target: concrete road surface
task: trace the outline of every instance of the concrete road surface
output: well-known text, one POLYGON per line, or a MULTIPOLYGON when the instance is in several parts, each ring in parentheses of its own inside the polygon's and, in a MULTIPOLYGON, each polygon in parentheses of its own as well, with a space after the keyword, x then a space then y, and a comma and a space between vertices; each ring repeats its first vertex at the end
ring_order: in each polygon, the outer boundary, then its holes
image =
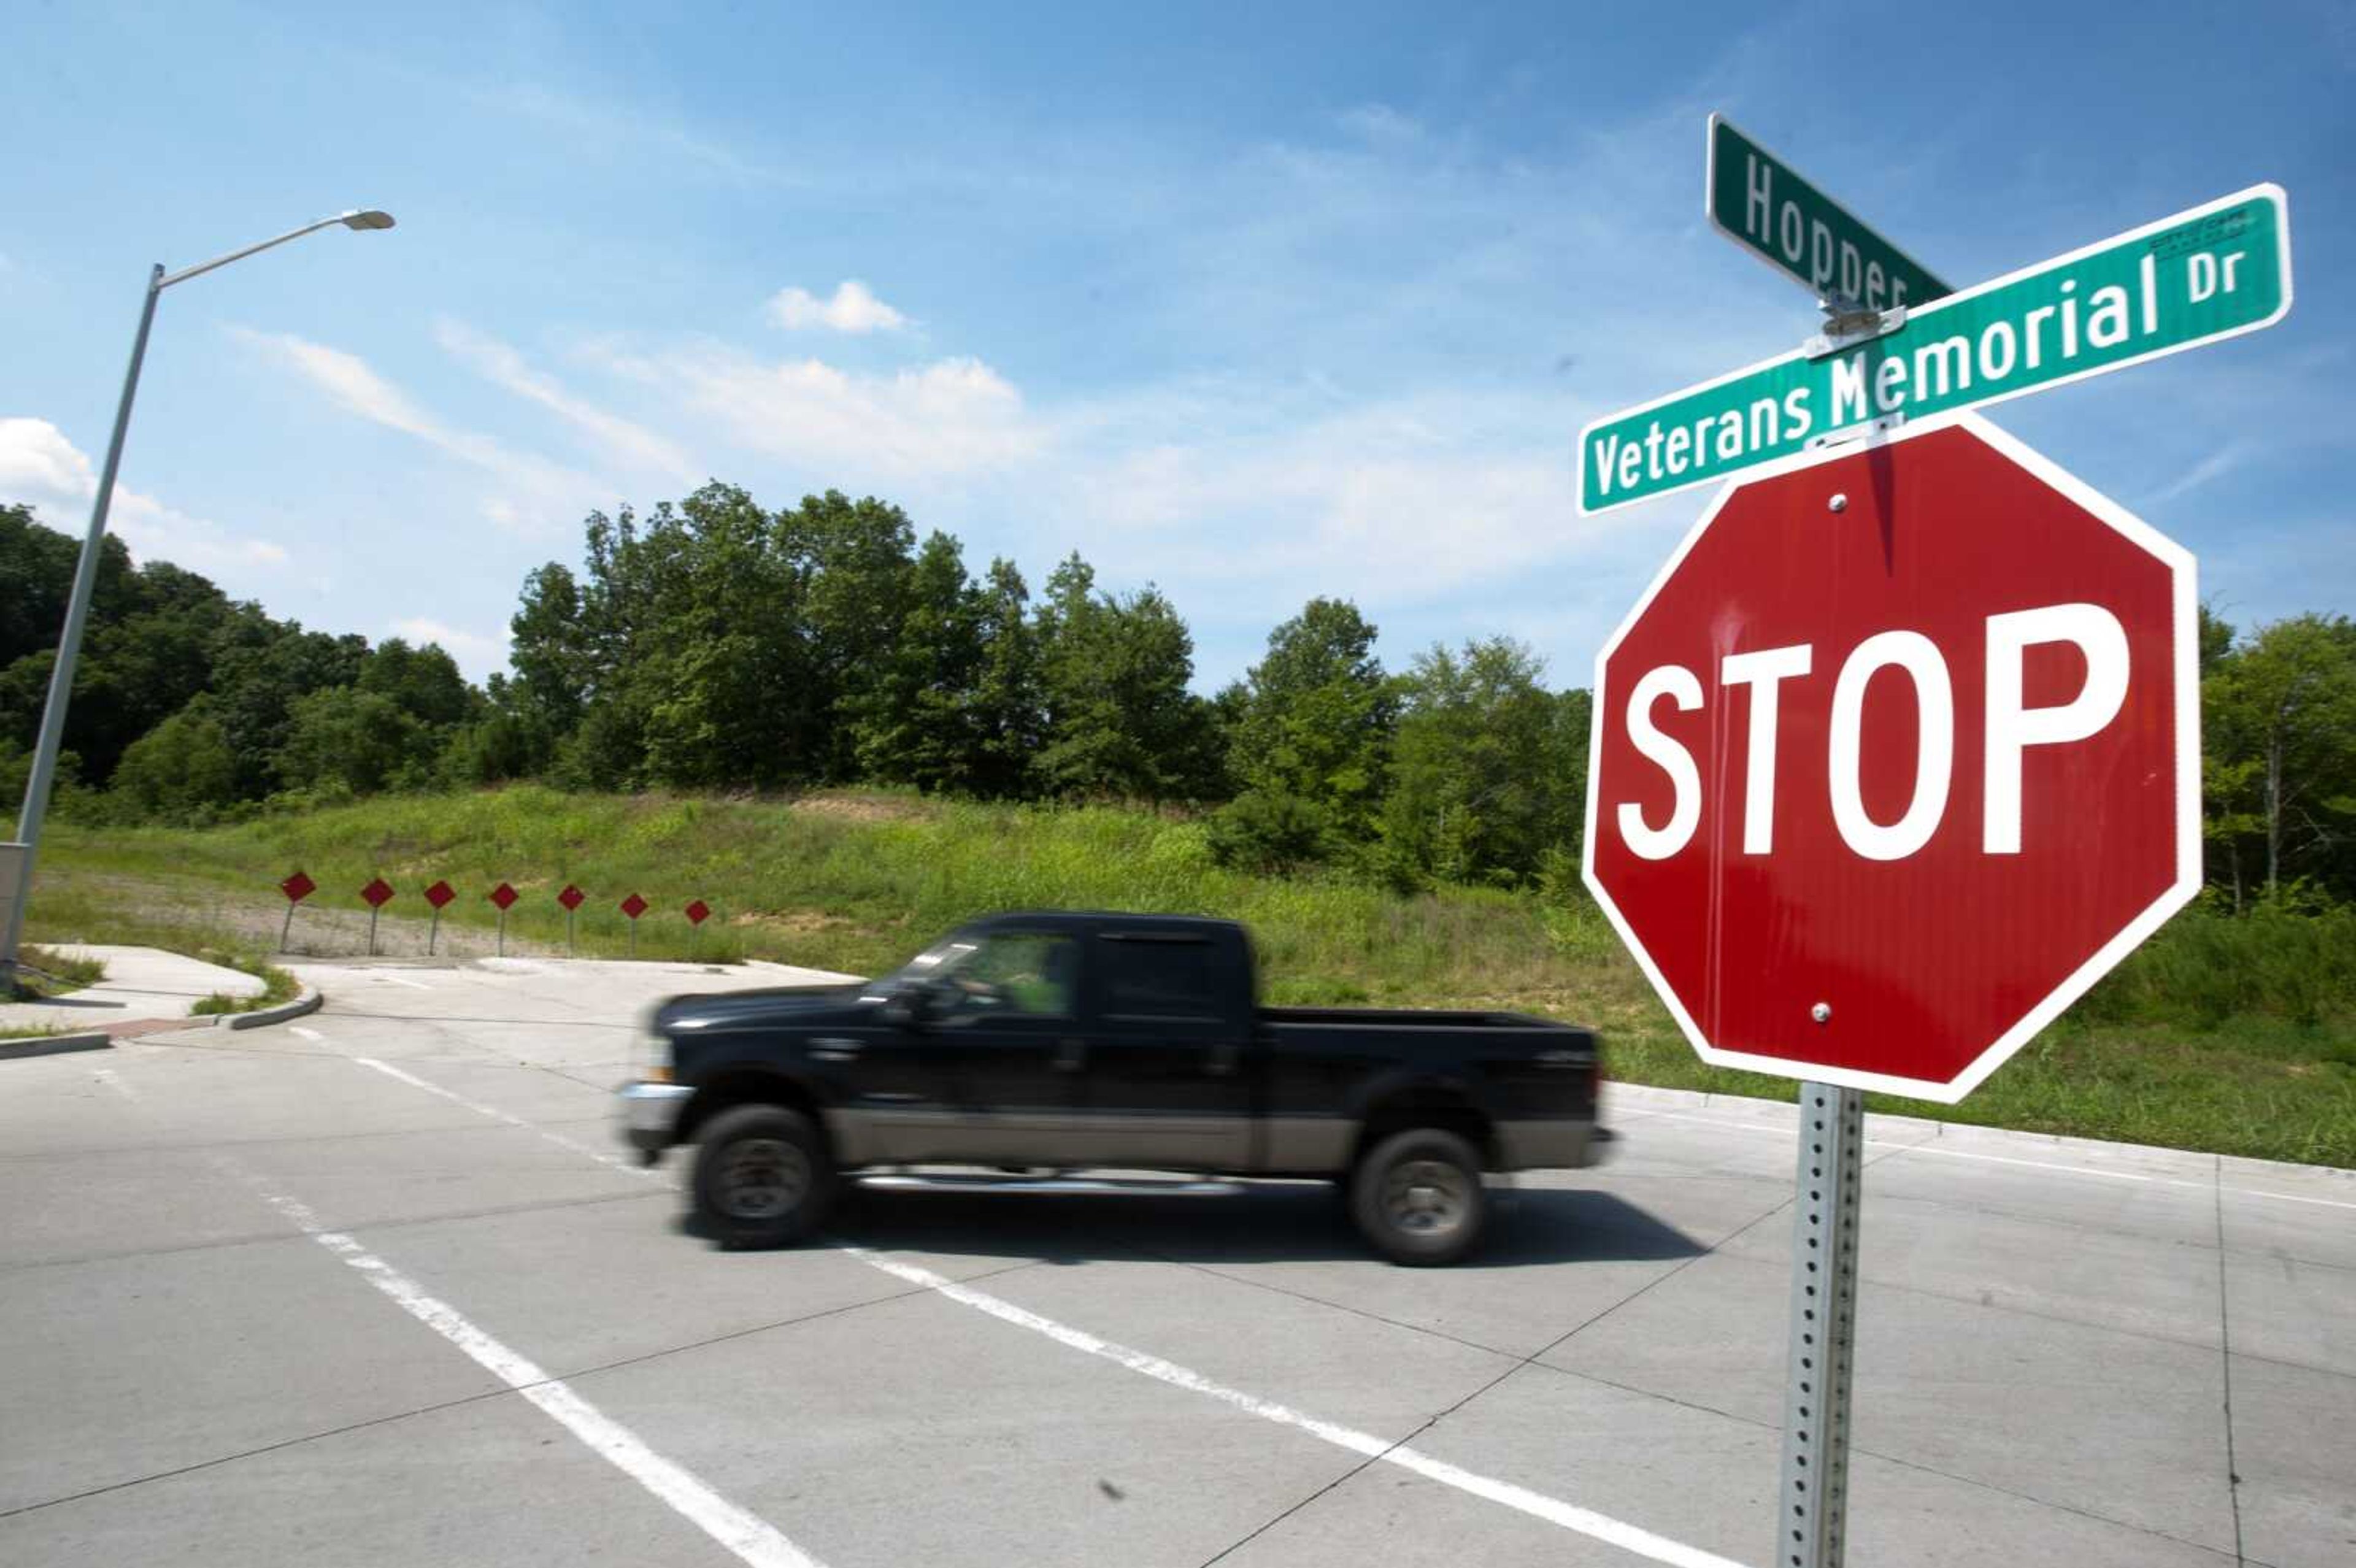
MULTIPOLYGON (((1494 1244, 1474 1266, 1406 1271, 1365 1256, 1329 1188, 1300 1183, 1198 1200, 866 1193, 824 1244, 770 1253, 723 1253, 680 1230, 676 1168, 637 1171, 610 1135, 608 1091, 628 1071, 634 1011, 659 993, 754 984, 746 970, 522 960, 495 966, 306 965, 328 1008, 297 1025, 151 1037, 105 1052, 0 1063, 0 1563, 457 1564, 1269 1565, 1772 1565, 1793 1145, 1789 1107, 1630 1090, 1612 1096, 1618 1157, 1601 1169, 1520 1179, 1494 1244)), ((2356 1181, 2347 1173, 1879 1120, 1870 1122, 1849 1559, 1853 1564, 2345 1568, 2356 1563, 2356 1181)))

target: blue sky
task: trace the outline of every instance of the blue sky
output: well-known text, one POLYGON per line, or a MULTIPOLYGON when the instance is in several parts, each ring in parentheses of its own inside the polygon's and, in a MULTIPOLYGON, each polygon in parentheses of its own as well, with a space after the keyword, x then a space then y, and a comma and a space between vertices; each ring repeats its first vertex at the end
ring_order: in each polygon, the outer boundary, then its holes
POLYGON ((164 297, 114 518, 137 554, 175 560, 311 626, 441 638, 477 677, 498 667, 519 580, 543 560, 577 560, 584 513, 676 497, 717 475, 778 507, 825 487, 884 496, 963 541, 970 568, 1011 555, 1035 586, 1075 547, 1115 590, 1158 582, 1194 626, 1204 689, 1240 673, 1308 596, 1348 595, 1378 624, 1393 667, 1431 643, 1503 633, 1528 641, 1570 686, 1708 496, 1698 490, 1597 518, 1576 515, 1573 439, 1586 420, 1790 348, 1814 327, 1809 300, 1707 228, 1700 208, 1705 116, 1725 112, 1952 282, 1973 283, 2265 179, 2289 189, 2298 303, 2273 330, 2005 405, 1998 421, 2195 550, 2206 595, 2237 623, 2356 607, 2356 318, 2341 283, 2356 266, 2356 5, 2319 4, 1970 6, 1934 28, 1886 7, 1216 5, 20 7, 7 25, 9 177, 0 184, 0 494, 80 528, 149 262, 181 266, 348 206, 393 210, 392 233, 328 231, 175 289, 164 297))

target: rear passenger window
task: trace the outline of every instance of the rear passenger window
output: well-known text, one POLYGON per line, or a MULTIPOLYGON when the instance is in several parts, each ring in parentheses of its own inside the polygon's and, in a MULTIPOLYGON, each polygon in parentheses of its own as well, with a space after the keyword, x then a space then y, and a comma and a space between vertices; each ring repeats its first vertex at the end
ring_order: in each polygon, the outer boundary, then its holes
POLYGON ((1108 937, 1099 944, 1105 987, 1104 1010, 1108 1017, 1211 1019, 1219 1016, 1213 947, 1200 940, 1161 940, 1108 937))

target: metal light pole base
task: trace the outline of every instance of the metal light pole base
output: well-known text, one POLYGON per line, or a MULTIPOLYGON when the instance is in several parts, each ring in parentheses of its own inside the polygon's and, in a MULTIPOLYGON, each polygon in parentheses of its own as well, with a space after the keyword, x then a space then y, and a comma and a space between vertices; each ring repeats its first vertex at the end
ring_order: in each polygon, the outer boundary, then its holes
POLYGON ((1789 1366, 1773 1563, 1779 1568, 1840 1568, 1844 1555, 1851 1379, 1857 1304, 1857 1247, 1860 1200, 1863 1096, 1858 1090, 1806 1082, 1801 1088, 1797 1162, 1789 1366))

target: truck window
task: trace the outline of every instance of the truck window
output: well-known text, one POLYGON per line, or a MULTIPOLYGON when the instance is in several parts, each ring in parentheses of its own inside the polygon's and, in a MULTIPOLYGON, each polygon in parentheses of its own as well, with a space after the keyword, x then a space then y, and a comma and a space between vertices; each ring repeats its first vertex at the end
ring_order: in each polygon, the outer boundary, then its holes
POLYGON ((1099 944, 1104 986, 1104 1010, 1108 1018, 1212 1020, 1220 1015, 1215 951, 1210 942, 1194 938, 1170 939, 1108 936, 1099 944))
POLYGON ((949 959, 948 972, 957 1012, 1024 1016, 1065 1017, 1073 1014, 1079 944, 1073 938, 1042 933, 1002 932, 984 935, 965 955, 949 959))

